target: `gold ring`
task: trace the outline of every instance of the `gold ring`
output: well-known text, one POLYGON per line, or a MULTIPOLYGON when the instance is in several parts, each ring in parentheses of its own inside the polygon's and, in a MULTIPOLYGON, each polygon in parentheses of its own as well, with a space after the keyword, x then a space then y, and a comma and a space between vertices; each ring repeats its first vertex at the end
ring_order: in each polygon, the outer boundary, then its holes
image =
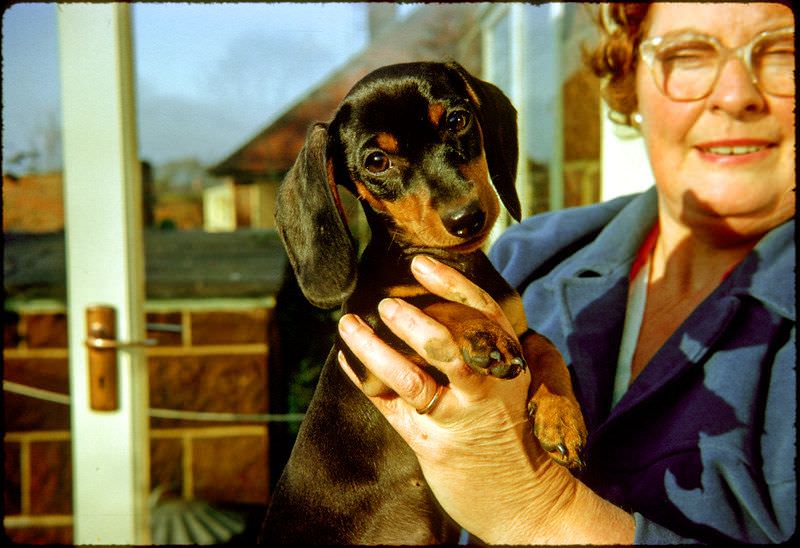
POLYGON ((429 402, 421 409, 416 409, 417 413, 421 415, 427 414, 431 412, 436 405, 439 399, 444 388, 444 385, 439 385, 436 392, 429 402))

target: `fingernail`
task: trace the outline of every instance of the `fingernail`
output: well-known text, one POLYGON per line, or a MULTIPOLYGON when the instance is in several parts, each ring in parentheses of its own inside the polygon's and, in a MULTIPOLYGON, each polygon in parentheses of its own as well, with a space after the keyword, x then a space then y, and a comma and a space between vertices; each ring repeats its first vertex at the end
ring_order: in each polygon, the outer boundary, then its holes
POLYGON ((338 324, 340 333, 346 334, 348 335, 356 332, 360 328, 365 328, 369 331, 372 331, 372 327, 368 324, 358 315, 350 313, 351 314, 346 314, 340 319, 338 324))
POLYGON ((358 327, 358 322, 355 315, 350 314, 346 314, 340 318, 338 323, 339 331, 343 334, 350 334, 354 332, 358 327))
POLYGON ((415 270, 420 273, 425 274, 430 273, 436 265, 436 261, 430 257, 425 255, 418 255, 413 258, 411 266, 415 270))
POLYGON ((386 298, 381 300, 378 306, 380 314, 384 317, 389 318, 393 317, 399 308, 399 305, 395 299, 391 298, 386 298))

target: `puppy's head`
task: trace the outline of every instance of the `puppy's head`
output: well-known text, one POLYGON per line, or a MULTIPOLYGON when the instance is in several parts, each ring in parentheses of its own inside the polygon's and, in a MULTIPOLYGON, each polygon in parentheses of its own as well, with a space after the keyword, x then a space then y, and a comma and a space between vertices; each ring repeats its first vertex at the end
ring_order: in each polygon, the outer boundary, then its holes
POLYGON ((378 68, 355 85, 343 101, 330 124, 315 124, 299 157, 282 184, 276 206, 276 221, 305 297, 318 306, 329 307, 343 302, 355 286, 355 249, 343 218, 336 185, 345 186, 363 201, 374 237, 382 233, 408 247, 448 249, 455 252, 476 250, 483 243, 499 212, 498 196, 514 219, 520 219, 520 204, 514 186, 518 156, 516 112, 507 97, 494 85, 475 78, 456 63, 409 63, 378 68))
POLYGON ((493 85, 476 79, 455 63, 411 63, 380 68, 361 80, 345 98, 329 128, 329 154, 333 161, 335 182, 348 186, 375 214, 374 219, 384 226, 394 241, 412 247, 432 247, 466 252, 481 247, 499 212, 497 193, 514 218, 519 220, 519 202, 514 186, 517 159, 516 112, 508 99, 493 85))

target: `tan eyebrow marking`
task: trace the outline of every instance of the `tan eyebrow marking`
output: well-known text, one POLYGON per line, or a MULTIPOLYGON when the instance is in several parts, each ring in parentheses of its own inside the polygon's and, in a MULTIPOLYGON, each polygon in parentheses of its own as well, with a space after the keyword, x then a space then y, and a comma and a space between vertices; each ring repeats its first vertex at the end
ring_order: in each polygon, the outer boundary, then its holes
POLYGON ((445 106, 440 103, 434 103, 429 106, 428 111, 428 116, 430 121, 436 126, 438 126, 441 118, 446 110, 445 106))
POLYGON ((385 151, 391 153, 396 154, 399 150, 399 145, 398 141, 394 135, 385 132, 377 133, 376 139, 378 146, 385 151))

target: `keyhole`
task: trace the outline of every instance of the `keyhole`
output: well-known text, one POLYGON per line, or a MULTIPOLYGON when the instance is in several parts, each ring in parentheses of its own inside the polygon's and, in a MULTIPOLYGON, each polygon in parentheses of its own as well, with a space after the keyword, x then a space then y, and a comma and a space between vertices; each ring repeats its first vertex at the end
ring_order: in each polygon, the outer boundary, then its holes
POLYGON ((104 376, 100 376, 98 379, 99 388, 102 389, 104 388, 105 382, 105 378, 104 376))

